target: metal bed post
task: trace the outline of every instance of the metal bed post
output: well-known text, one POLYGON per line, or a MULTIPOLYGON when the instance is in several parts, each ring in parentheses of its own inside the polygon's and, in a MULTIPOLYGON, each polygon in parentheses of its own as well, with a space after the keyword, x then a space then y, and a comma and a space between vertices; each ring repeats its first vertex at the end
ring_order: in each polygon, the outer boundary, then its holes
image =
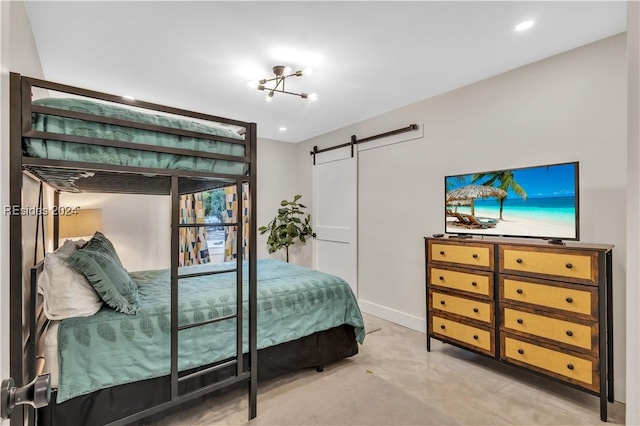
POLYGON ((175 400, 178 396, 178 313, 178 269, 179 257, 179 214, 180 208, 179 204, 180 200, 178 183, 179 179, 177 175, 171 175, 171 188, 170 192, 171 202, 171 264, 171 355, 171 400, 175 400))
MULTIPOLYGON (((17 386, 22 386, 26 384, 23 349, 24 340, 23 329, 23 282, 22 269, 23 265, 22 246, 22 218, 20 214, 16 214, 12 211, 10 217, 10 244, 9 248, 10 260, 10 374, 14 379, 17 386)), ((22 206, 22 181, 23 177, 22 164, 22 110, 21 106, 22 100, 21 80, 20 75, 11 73, 10 78, 10 184, 9 201, 11 209, 22 206)), ((15 407, 10 422, 11 426, 24 425, 25 421, 25 405, 15 407)))
POLYGON ((255 418, 257 414, 257 392, 258 388, 257 381, 258 371, 257 358, 257 246, 257 146, 256 139, 257 131, 257 127, 255 123, 251 123, 247 131, 249 141, 250 171, 250 213, 252 218, 250 222, 249 263, 249 344, 250 366, 249 401, 249 419, 255 418))
POLYGON ((243 245, 243 180, 239 178, 236 182, 237 216, 236 237, 236 299, 236 355, 237 359, 236 370, 236 374, 239 378, 243 372, 243 327, 244 323, 243 310, 243 257, 244 252, 243 245))
POLYGON ((59 217, 58 210, 60 206, 60 191, 54 189, 53 202, 54 209, 53 216, 53 246, 54 252, 58 248, 59 244, 59 217))

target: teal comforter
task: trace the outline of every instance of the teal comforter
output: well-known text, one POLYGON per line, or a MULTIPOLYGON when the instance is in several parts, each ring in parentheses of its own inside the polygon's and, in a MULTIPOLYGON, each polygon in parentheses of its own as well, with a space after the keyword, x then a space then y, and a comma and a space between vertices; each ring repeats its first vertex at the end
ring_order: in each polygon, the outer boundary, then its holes
MULTIPOLYGON (((61 322, 58 335, 59 375, 58 403, 100 389, 131 382, 167 375, 170 371, 170 270, 159 270, 130 273, 139 288, 140 312, 135 315, 122 314, 106 307, 91 317, 66 319, 61 322)), ((265 259, 257 261, 258 275, 258 349, 290 341, 344 324, 355 327, 356 340, 362 344, 365 334, 363 320, 355 298, 348 284, 340 278, 283 262, 265 259)), ((235 272, 179 280, 179 323, 182 325, 236 313, 235 272)), ((235 320, 228 320, 179 331, 179 371, 216 362, 235 356, 235 320)), ((210 268, 229 268, 231 264, 210 264, 193 266, 181 269, 181 273, 197 272, 210 268)), ((246 316, 248 311, 248 295, 247 266, 245 261, 243 304, 246 316)), ((248 329, 245 321, 244 340, 244 352, 248 352, 248 329)))
MULTIPOLYGON (((32 113, 32 130, 121 141, 149 145, 178 148, 238 156, 244 156, 245 151, 242 145, 216 141, 214 136, 223 136, 236 139, 243 138, 229 128, 207 126, 198 122, 179 119, 167 116, 143 113, 132 109, 80 99, 54 98, 34 100, 34 104, 95 115, 198 132, 213 135, 211 140, 186 137, 150 131, 36 113, 32 113)), ((33 138, 24 138, 23 151, 27 156, 57 160, 77 161, 141 167, 173 169, 242 175, 247 171, 246 163, 153 152, 91 145, 33 138)))

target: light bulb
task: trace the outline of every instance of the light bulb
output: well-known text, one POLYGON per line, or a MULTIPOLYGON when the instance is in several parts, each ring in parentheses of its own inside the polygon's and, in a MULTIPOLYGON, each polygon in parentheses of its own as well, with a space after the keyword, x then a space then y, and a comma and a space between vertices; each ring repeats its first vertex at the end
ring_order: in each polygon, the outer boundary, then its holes
POLYGON ((316 93, 312 93, 308 95, 308 99, 312 101, 316 101, 318 99, 318 95, 316 93))
POLYGON ((248 82, 247 83, 247 88, 252 89, 258 89, 259 83, 258 85, 258 81, 253 80, 248 82))
POLYGON ((313 68, 308 67, 302 70, 302 75, 308 76, 313 74, 314 71, 313 68))
POLYGON ((535 21, 531 20, 527 20, 529 21, 525 21, 517 25, 515 28, 516 31, 523 31, 528 29, 532 27, 535 23, 535 21))
POLYGON ((292 69, 288 66, 285 66, 283 70, 283 74, 281 75, 287 76, 292 73, 292 69))
POLYGON ((271 90, 265 97, 265 99, 267 102, 271 102, 273 98, 274 94, 273 90, 272 92, 271 90))

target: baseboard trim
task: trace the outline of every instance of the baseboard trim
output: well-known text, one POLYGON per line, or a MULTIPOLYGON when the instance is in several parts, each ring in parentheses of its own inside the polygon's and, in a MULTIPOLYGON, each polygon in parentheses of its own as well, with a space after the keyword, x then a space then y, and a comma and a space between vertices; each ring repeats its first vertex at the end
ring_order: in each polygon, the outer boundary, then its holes
POLYGON ((426 333, 426 326, 425 319, 370 302, 360 299, 359 298, 358 303, 362 312, 375 316, 411 329, 418 331, 422 333, 426 333))

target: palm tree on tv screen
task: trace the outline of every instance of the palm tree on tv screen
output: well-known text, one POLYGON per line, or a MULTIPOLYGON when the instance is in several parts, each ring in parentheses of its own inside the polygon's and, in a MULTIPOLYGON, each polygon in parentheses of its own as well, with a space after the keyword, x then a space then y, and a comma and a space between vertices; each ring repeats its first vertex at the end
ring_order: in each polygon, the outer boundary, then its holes
MULTIPOLYGON (((526 201, 527 193, 516 181, 512 170, 504 170, 496 172, 473 174, 472 183, 476 183, 487 178, 489 179, 481 184, 487 186, 494 186, 495 182, 500 182, 497 187, 507 192, 510 188, 514 192, 519 195, 526 201)), ((507 197, 499 198, 500 206, 500 220, 503 220, 503 207, 504 201, 507 197)))

